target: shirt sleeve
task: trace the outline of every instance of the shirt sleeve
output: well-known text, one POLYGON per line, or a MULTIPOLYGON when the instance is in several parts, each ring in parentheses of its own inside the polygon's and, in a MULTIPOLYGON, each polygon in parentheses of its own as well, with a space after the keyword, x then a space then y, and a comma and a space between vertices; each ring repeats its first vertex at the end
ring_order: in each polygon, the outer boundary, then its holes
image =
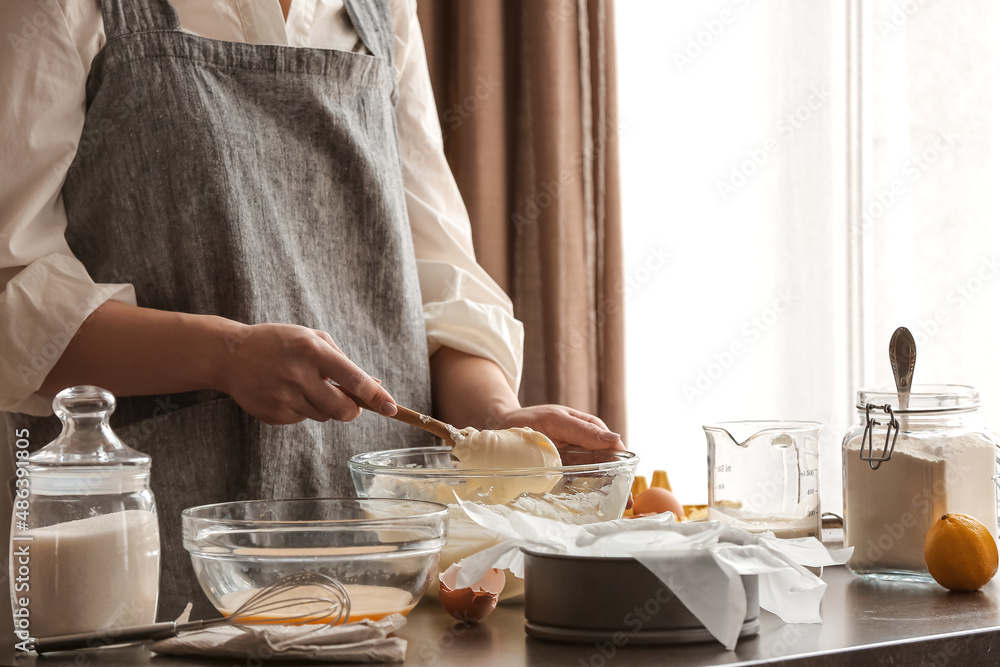
POLYGON ((423 303, 429 350, 431 355, 443 346, 492 360, 502 368, 512 389, 517 392, 523 364, 523 326, 514 316, 510 299, 475 259, 469 216, 443 151, 443 141, 428 70, 424 45, 417 17, 415 0, 393 0, 392 6, 396 40, 395 62, 399 85, 397 117, 406 202, 412 233, 423 303))
POLYGON ((5 2, 0 9, 0 35, 4 35, 4 55, 0 59, 0 89, 6 98, 0 108, 0 259, 0 399, 0 410, 42 415, 51 414, 51 398, 37 391, 85 319, 109 298, 135 304, 135 294, 130 285, 96 284, 68 247, 65 236, 67 222, 61 192, 67 170, 76 152, 85 119, 85 85, 90 63, 104 38, 96 3, 52 3, 5 2))

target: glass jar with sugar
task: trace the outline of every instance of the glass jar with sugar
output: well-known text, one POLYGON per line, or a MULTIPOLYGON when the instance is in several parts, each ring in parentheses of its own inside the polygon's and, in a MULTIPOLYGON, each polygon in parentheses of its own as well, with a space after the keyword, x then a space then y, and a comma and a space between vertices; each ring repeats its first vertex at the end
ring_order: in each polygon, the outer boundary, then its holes
POLYGON ((855 549, 847 565, 854 574, 871 578, 914 581, 933 581, 924 562, 924 540, 932 524, 946 513, 964 513, 981 521, 995 538, 997 534, 996 447, 992 432, 983 425, 979 409, 979 393, 972 387, 957 385, 919 385, 901 398, 894 388, 860 389, 857 406, 860 422, 843 440, 843 462, 845 545, 855 549))
POLYGON ((88 633, 113 633, 116 628, 152 623, 155 619, 159 579, 160 540, 154 498, 149 486, 151 457, 126 446, 112 431, 108 421, 116 402, 112 393, 94 386, 78 386, 61 391, 53 400, 53 409, 64 425, 60 436, 19 464, 11 534, 11 581, 21 584, 10 586, 15 620, 27 618, 27 627, 14 628, 35 637, 88 633))

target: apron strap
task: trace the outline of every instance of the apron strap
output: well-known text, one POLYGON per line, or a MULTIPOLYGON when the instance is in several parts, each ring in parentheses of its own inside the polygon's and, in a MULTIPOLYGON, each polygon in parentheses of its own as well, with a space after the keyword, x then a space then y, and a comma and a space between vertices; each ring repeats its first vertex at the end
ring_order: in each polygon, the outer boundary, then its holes
POLYGON ((180 29, 180 23, 178 15, 168 0, 100 0, 107 42, 128 35, 146 32, 167 31, 176 31, 180 29))
POLYGON ((395 36, 391 11, 386 0, 344 0, 344 6, 353 25, 365 46, 373 56, 382 59, 387 63, 394 81, 391 97, 391 101, 394 107, 398 99, 398 90, 393 63, 395 43, 395 36))

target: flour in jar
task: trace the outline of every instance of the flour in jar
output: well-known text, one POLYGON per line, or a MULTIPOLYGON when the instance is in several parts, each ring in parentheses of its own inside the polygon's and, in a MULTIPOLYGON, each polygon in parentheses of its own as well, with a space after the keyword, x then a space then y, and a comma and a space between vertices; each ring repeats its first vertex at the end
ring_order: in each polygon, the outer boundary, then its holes
POLYGON ((19 532, 19 536, 26 539, 17 544, 28 544, 30 551, 30 607, 32 635, 41 637, 99 631, 112 628, 151 623, 155 620, 159 578, 159 536, 156 514, 143 510, 126 510, 19 532))
MULTIPOLYGON (((930 436, 918 437, 917 433, 899 432, 892 457, 874 470, 860 457, 863 439, 860 435, 851 440, 845 448, 845 546, 853 546, 855 551, 847 565, 856 572, 893 570, 905 572, 925 572, 924 543, 927 531, 944 513, 955 512, 971 515, 984 524, 996 536, 997 516, 994 476, 996 455, 994 445, 984 437, 973 433, 952 437, 930 436)), ((881 451, 880 443, 876 443, 874 456, 881 451)))

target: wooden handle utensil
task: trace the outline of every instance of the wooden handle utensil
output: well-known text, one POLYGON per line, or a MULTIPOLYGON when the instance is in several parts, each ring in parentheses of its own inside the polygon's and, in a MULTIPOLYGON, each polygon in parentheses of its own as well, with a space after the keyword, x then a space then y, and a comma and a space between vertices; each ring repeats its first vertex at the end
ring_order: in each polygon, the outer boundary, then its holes
MULTIPOLYGON (((398 404, 397 411, 391 418, 411 425, 431 433, 442 439, 446 445, 451 446, 455 444, 451 434, 456 428, 448 424, 398 404)), ((358 397, 340 385, 334 385, 361 408, 367 410, 381 414, 374 410, 358 397)))

